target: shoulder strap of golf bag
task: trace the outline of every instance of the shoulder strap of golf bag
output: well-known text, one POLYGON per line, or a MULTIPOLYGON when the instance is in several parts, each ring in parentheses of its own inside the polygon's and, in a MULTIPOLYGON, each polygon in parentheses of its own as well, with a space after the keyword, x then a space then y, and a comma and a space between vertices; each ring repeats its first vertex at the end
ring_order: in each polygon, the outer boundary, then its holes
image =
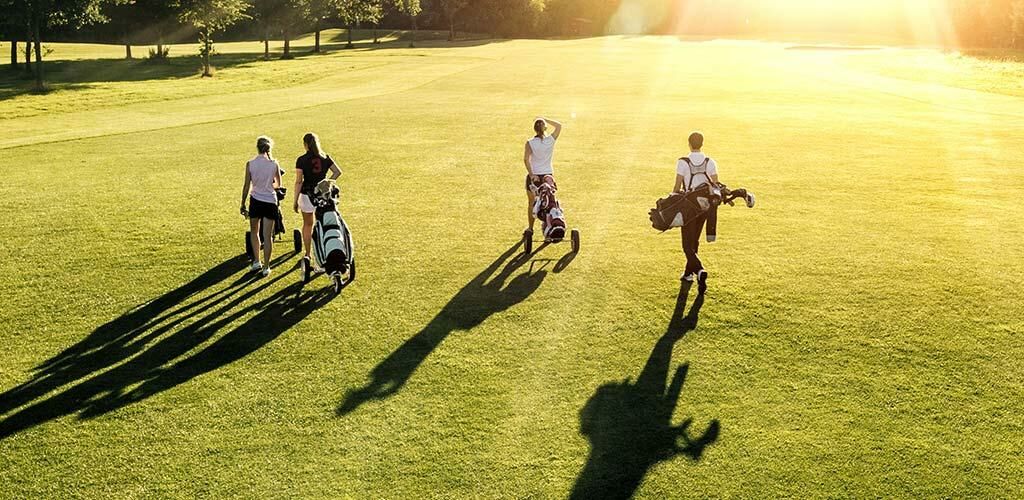
MULTIPOLYGON (((698 174, 693 171, 695 166, 688 157, 682 157, 681 160, 686 162, 689 168, 690 174, 691 174, 686 186, 686 190, 690 192, 694 177, 698 174)), ((698 166, 705 168, 704 171, 699 173, 704 175, 707 180, 708 184, 713 184, 708 173, 707 175, 707 167, 710 161, 710 158, 706 156, 704 162, 698 166)))

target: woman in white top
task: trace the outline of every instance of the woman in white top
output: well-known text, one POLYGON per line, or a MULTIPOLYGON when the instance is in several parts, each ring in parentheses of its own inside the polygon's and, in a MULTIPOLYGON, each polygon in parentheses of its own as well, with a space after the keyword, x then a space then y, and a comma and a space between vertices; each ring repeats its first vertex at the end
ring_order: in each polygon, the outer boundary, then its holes
POLYGON ((262 136, 257 139, 257 156, 246 163, 241 202, 241 213, 249 217, 251 228, 251 242, 255 257, 252 264, 252 270, 260 272, 263 277, 271 273, 270 265, 275 224, 279 211, 276 189, 281 186, 281 169, 277 161, 272 158, 271 153, 273 142, 269 137, 262 136), (260 238, 260 222, 262 218, 263 262, 259 260, 260 238), (247 197, 249 201, 248 211, 245 205, 247 197))
POLYGON ((543 176, 548 175, 553 176, 553 156, 555 143, 560 135, 562 124, 556 121, 540 117, 535 120, 534 125, 535 136, 528 140, 525 145, 524 162, 527 171, 526 182, 526 189, 528 197, 528 227, 525 232, 528 237, 532 237, 535 220, 533 213, 533 206, 535 202, 535 193, 532 188, 541 184, 543 176), (551 135, 545 135, 547 125, 551 125, 554 129, 551 135))

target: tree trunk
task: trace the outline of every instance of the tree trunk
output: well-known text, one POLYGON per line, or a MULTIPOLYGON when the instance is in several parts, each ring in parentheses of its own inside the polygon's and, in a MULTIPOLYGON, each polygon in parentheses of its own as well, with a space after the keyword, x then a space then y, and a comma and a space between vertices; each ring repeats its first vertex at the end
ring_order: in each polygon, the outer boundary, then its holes
POLYGON ((30 24, 26 24, 26 33, 25 56, 25 64, 24 68, 26 73, 32 73, 32 56, 33 42, 34 38, 30 24))
POLYGON ((320 53, 321 49, 320 50, 321 30, 321 20, 318 16, 315 22, 315 42, 314 53, 320 53))
POLYGON ((346 30, 347 32, 348 42, 346 46, 346 49, 351 49, 354 47, 353 42, 353 28, 351 23, 347 26, 346 30))
POLYGON ((164 35, 162 26, 159 26, 157 33, 157 52, 158 58, 163 58, 164 52, 164 35))
POLYGON ((448 41, 454 41, 455 39, 455 33, 454 22, 451 15, 449 15, 449 20, 450 30, 449 34, 448 41))
POLYGON ((204 70, 203 77, 212 77, 210 60, 212 49, 211 33, 209 28, 203 28, 203 37, 204 51, 203 58, 204 70))
POLYGON ((18 41, 17 37, 12 36, 11 39, 10 60, 10 64, 13 69, 17 69, 18 65, 18 41))
POLYGON ((411 38, 409 46, 410 48, 414 48, 415 46, 417 30, 417 15, 411 15, 412 23, 412 27, 411 38))
POLYGON ((35 74, 36 90, 41 91, 45 90, 44 79, 44 72, 41 48, 41 29, 40 25, 42 21, 37 14, 34 20, 35 57, 36 58, 35 65, 36 69, 35 74))
POLYGON ((269 31, 265 28, 263 33, 264 49, 264 60, 270 60, 269 41, 269 31))
POLYGON ((374 24, 373 33, 373 44, 379 44, 379 37, 378 32, 379 26, 379 22, 374 24))
POLYGON ((124 38, 123 36, 125 47, 126 55, 126 59, 133 59, 132 52, 131 41, 130 39, 129 28, 125 26, 124 33, 124 38))
POLYGON ((281 59, 291 59, 292 57, 290 50, 290 30, 285 28, 284 33, 284 46, 283 53, 281 59))

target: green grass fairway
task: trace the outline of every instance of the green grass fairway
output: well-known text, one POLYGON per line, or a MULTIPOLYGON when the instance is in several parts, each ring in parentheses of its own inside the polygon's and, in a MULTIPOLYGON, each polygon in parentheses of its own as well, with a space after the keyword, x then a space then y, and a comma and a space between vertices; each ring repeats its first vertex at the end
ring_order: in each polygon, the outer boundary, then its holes
MULTIPOLYGON (((222 44, 214 79, 201 79, 189 46, 167 68, 118 60, 121 47, 53 45, 54 92, 35 96, 20 75, 0 79, 0 498, 294 497, 410 498, 793 497, 1024 497, 1024 178, 1022 66, 915 49, 837 50, 748 41, 687 41, 658 37, 614 37, 561 41, 429 41, 412 50, 400 41, 284 61, 258 61, 259 44, 222 44), (259 134, 271 135, 289 175, 306 131, 320 132, 326 150, 343 166, 343 209, 358 246, 359 280, 334 299, 323 277, 298 290, 297 258, 282 244, 273 276, 257 280, 245 274, 238 202, 244 165, 259 134), (704 130, 724 182, 756 191, 758 207, 723 209, 718 242, 700 247, 713 278, 706 299, 679 289, 683 261, 678 232, 659 234, 650 228, 646 210, 672 187, 675 164, 692 129, 704 130), (538 113, 565 121, 555 166, 569 223, 582 231, 582 251, 573 258, 567 244, 549 246, 524 259, 517 243, 525 221, 522 148, 538 113)), ((288 210, 289 231, 300 220, 288 210)))

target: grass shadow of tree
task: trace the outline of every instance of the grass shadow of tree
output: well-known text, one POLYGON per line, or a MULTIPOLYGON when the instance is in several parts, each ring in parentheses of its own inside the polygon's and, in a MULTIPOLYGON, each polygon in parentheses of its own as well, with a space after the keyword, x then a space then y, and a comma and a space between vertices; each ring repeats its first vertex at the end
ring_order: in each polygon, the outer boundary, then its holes
MULTIPOLYGON (((186 284, 99 327, 83 340, 37 367, 32 379, 0 394, 0 415, 6 415, 0 422, 0 440, 53 419, 78 413, 80 419, 92 418, 174 387, 199 375, 229 364, 259 349, 296 324, 331 298, 325 291, 300 297, 301 284, 297 283, 243 308, 243 303, 294 272, 295 267, 272 278, 239 280, 187 304, 182 303, 223 281, 244 268, 244 259, 232 257, 186 284), (227 326, 254 312, 252 317, 218 337, 227 326), (192 355, 188 354, 216 336, 213 341, 192 355), (48 397, 50 393, 59 389, 63 390, 48 397)), ((279 263, 295 254, 290 254, 276 259, 279 263)))
POLYGON ((521 302, 538 289, 546 276, 547 271, 525 272, 509 280, 512 274, 530 261, 530 255, 519 255, 511 259, 523 243, 519 242, 507 250, 458 292, 426 326, 373 368, 369 374, 370 380, 365 386, 348 391, 335 412, 340 416, 353 412, 363 404, 372 400, 382 400, 398 392, 430 354, 453 332, 469 330, 479 325, 492 315, 505 310, 521 302))
POLYGON ((599 387, 580 412, 580 433, 588 438, 591 448, 586 464, 579 475, 570 495, 572 499, 606 498, 623 499, 632 497, 652 466, 682 454, 695 461, 700 459, 706 447, 717 441, 720 428, 719 420, 713 420, 701 435, 691 439, 689 431, 693 418, 686 419, 679 425, 673 425, 672 420, 688 370, 688 363, 679 366, 667 385, 673 347, 686 333, 695 329, 704 296, 698 295, 688 315, 683 316, 690 287, 690 283, 684 283, 680 290, 675 310, 666 333, 658 340, 636 381, 612 382, 599 387))

